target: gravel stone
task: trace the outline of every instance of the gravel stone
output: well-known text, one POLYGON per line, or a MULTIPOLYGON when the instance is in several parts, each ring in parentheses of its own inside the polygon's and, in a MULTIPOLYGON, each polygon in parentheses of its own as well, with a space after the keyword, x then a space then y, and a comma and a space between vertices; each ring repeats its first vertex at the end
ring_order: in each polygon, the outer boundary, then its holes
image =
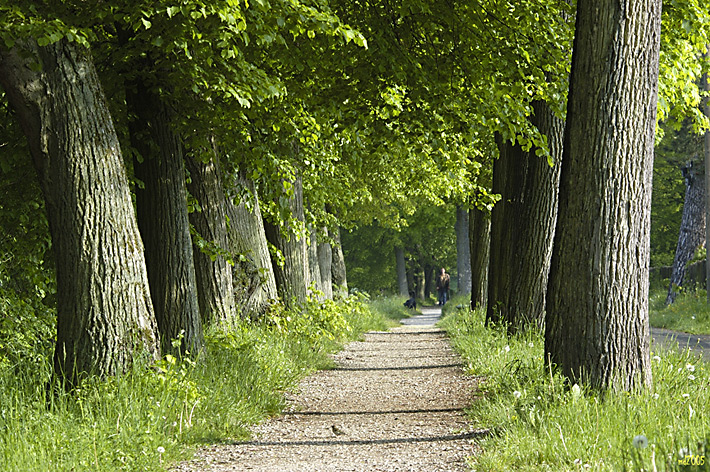
POLYGON ((209 446, 199 451, 193 460, 180 464, 172 470, 178 472, 218 472, 251 470, 270 472, 402 471, 455 472, 470 470, 465 460, 476 453, 475 437, 487 434, 487 430, 473 430, 462 410, 473 401, 476 379, 464 374, 460 358, 451 348, 444 332, 433 325, 440 315, 440 308, 423 308, 423 315, 405 320, 406 325, 387 332, 367 332, 364 340, 348 344, 344 350, 333 355, 337 368, 318 372, 304 379, 297 390, 287 395, 288 406, 282 415, 253 427, 251 441, 209 446))

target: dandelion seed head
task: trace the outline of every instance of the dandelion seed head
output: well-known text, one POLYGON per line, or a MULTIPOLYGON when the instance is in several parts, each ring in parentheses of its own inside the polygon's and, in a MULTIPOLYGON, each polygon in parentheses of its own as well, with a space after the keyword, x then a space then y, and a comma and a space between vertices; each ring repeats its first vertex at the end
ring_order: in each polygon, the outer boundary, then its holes
POLYGON ((648 445, 648 439, 643 435, 638 435, 633 438, 632 443, 634 448, 641 449, 646 448, 648 445))
POLYGON ((522 393, 521 392, 516 390, 516 391, 513 392, 513 396, 516 398, 520 398, 522 395, 522 393))
POLYGON ((690 372, 694 372, 695 368, 696 367, 692 364, 688 363, 687 365, 686 363, 686 369, 690 372))
POLYGON ((161 454, 163 454, 165 452, 165 448, 163 446, 159 446, 157 449, 157 452, 161 454))

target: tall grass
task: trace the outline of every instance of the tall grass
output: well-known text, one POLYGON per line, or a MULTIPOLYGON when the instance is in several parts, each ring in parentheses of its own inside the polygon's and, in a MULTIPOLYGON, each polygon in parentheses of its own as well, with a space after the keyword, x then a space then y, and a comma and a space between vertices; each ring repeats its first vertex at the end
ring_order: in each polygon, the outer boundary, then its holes
POLYGON ((707 302, 706 291, 701 289, 682 290, 672 305, 666 306, 665 301, 667 293, 667 288, 657 288, 651 292, 649 305, 651 326, 696 334, 710 334, 710 306, 707 302))
POLYGON ((247 438, 247 426, 279 411, 283 404, 283 393, 309 372, 329 364, 328 353, 338 348, 341 343, 359 336, 365 330, 386 328, 386 316, 369 308, 360 301, 350 298, 340 303, 315 301, 304 313, 273 312, 260 324, 241 322, 229 328, 212 328, 207 334, 207 352, 203 358, 195 361, 189 359, 179 360, 169 356, 154 366, 136 363, 133 370, 119 377, 104 379, 88 379, 73 393, 48 392, 46 385, 51 373, 51 360, 47 355, 38 362, 3 366, 0 370, 0 470, 24 472, 41 471, 151 471, 166 470, 169 464, 190 456, 194 447, 208 443, 247 438))
POLYGON ((451 334, 455 347, 462 353, 469 373, 479 378, 479 392, 468 413, 476 427, 488 429, 488 433, 479 441, 484 451, 471 460, 475 471, 627 471, 689 471, 710 470, 707 448, 710 440, 710 368, 690 351, 660 351, 652 353, 653 386, 648 390, 636 393, 609 391, 604 394, 566 383, 562 377, 550 370, 543 360, 543 339, 541 333, 527 333, 508 337, 503 330, 484 328, 484 312, 463 309, 451 309, 441 325, 451 334), (649 448, 634 448, 634 437, 647 437, 649 448))

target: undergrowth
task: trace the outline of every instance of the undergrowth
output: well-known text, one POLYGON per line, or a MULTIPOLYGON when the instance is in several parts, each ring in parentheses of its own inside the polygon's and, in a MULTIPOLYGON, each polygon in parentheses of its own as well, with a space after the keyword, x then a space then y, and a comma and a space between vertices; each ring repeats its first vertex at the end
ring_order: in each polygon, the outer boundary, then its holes
POLYGON ((569 385, 543 361, 543 334, 530 332, 510 337, 503 330, 484 326, 484 313, 480 310, 473 312, 464 307, 446 306, 448 314, 441 323, 452 337, 453 344, 463 355, 468 373, 480 379, 476 398, 468 411, 474 426, 489 430, 479 441, 483 452, 471 459, 474 470, 479 471, 697 471, 709 471, 710 466, 707 448, 710 440, 710 415, 709 366, 689 352, 664 350, 652 353, 653 386, 648 390, 636 393, 608 390, 604 395, 577 385, 569 385))
POLYGON ((311 302, 303 312, 273 311, 261 323, 240 322, 228 328, 213 327, 206 333, 206 355, 199 360, 179 359, 169 356, 154 365, 136 363, 132 371, 110 379, 89 379, 72 393, 48 394, 46 387, 51 374, 51 353, 14 356, 11 363, 6 357, 0 365, 0 468, 4 471, 149 471, 164 470, 175 461, 189 457, 196 446, 230 440, 247 439, 247 426, 278 412, 283 406, 283 393, 309 372, 329 365, 328 353, 367 330, 387 328, 385 315, 369 308, 363 300, 352 297, 340 302, 311 302))
POLYGON ((666 306, 665 302, 668 288, 659 288, 652 291, 649 302, 650 320, 651 326, 696 334, 710 334, 710 306, 707 302, 706 290, 700 289, 682 290, 677 296, 673 304, 666 306))

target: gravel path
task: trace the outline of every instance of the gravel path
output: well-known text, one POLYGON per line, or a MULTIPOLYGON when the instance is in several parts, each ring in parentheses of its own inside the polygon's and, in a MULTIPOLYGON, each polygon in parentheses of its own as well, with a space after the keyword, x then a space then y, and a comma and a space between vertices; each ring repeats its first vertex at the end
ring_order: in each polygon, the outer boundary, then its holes
POLYGON ((337 365, 335 369, 319 372, 305 379, 296 393, 289 398, 289 407, 285 414, 253 427, 253 441, 206 447, 192 461, 178 465, 176 471, 222 472, 247 470, 308 472, 331 471, 418 471, 435 472, 468 470, 465 458, 476 453, 473 438, 486 432, 472 430, 461 410, 471 403, 475 380, 463 374, 459 358, 452 350, 444 333, 434 326, 440 315, 440 308, 423 308, 423 314, 404 321, 406 325, 387 332, 366 333, 364 341, 351 343, 334 357, 337 365))

